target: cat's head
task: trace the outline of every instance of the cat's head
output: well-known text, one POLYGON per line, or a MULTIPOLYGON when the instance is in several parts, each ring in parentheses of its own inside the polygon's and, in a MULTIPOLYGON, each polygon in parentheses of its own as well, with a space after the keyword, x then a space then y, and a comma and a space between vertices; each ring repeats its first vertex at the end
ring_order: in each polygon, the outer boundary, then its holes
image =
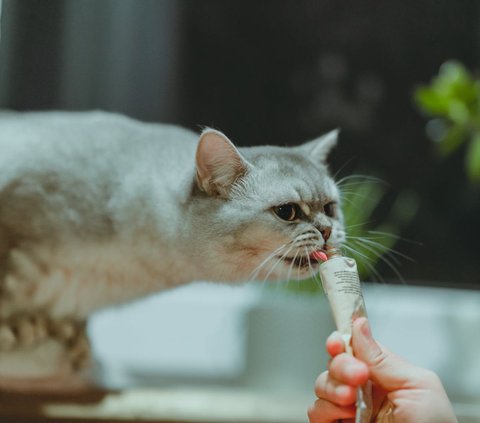
POLYGON ((327 246, 340 246, 345 238, 339 191, 327 168, 326 157, 337 141, 337 130, 302 145, 288 148, 268 146, 237 149, 229 139, 219 131, 207 129, 201 135, 196 154, 197 215, 196 224, 206 240, 202 253, 205 263, 210 263, 212 258, 221 270, 219 278, 238 280, 254 279, 265 280, 305 279, 318 269, 318 263, 311 257, 315 250, 325 250, 327 246))

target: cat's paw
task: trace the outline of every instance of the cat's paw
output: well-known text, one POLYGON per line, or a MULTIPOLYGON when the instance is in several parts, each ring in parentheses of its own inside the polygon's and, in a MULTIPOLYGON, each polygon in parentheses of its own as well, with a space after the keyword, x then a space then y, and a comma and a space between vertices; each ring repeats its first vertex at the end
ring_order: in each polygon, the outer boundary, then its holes
POLYGON ((53 375, 41 377, 0 377, 0 395, 5 394, 24 394, 58 396, 58 397, 65 396, 79 395, 91 392, 99 389, 93 378, 86 374, 81 373, 71 376, 61 375, 53 375))

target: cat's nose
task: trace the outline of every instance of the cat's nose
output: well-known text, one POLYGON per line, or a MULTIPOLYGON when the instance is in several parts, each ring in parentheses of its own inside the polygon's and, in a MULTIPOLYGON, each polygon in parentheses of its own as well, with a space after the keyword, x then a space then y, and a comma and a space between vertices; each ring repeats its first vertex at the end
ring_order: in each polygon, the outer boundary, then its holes
POLYGON ((331 227, 323 227, 319 229, 322 235, 324 242, 328 242, 327 241, 330 237, 332 231, 331 227))

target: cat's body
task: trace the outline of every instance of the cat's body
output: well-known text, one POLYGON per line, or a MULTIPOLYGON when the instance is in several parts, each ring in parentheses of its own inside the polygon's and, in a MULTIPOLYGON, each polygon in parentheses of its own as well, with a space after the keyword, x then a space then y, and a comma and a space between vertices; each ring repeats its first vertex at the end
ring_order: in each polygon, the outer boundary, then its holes
MULTIPOLYGON (((85 319, 94 309, 179 283, 184 283, 194 277, 188 242, 182 246, 179 210, 187 199, 194 174, 194 157, 198 136, 186 130, 170 126, 139 124, 123 117, 101 113, 86 114, 47 114, 19 115, 0 123, 0 228, 3 245, 0 251, 2 274, 9 262, 6 256, 15 248, 20 259, 31 262, 30 269, 23 279, 30 278, 36 282, 35 292, 29 291, 30 301, 15 305, 10 298, 0 309, 1 317, 24 307, 49 308, 55 317, 75 316, 85 319), (60 274, 55 283, 55 273, 49 281, 42 272, 49 268, 60 274), (84 296, 91 284, 96 295, 84 296)), ((26 280, 21 283, 26 286, 33 281, 26 280)))
POLYGON ((337 244, 344 240, 340 211, 325 213, 327 206, 338 202, 338 192, 323 162, 334 141, 331 137, 296 148, 258 147, 237 150, 219 131, 206 130, 201 137, 190 131, 174 126, 142 123, 117 115, 99 112, 79 113, 22 113, 0 113, 0 378, 21 375, 33 377, 69 373, 61 336, 55 339, 56 322, 82 322, 96 309, 124 302, 166 288, 196 280, 239 281, 253 277, 275 279, 307 276, 315 264, 306 265, 312 250, 325 247, 326 241, 337 244), (42 336, 22 344, 20 325, 41 320, 46 328, 37 330, 42 336), (294 221, 284 214, 294 209, 289 204, 299 204, 294 221))

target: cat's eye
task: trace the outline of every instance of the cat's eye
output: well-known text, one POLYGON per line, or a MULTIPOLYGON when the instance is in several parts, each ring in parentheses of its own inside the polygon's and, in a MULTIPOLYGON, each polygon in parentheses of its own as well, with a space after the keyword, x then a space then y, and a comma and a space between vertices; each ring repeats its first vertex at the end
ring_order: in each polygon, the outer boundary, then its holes
POLYGON ((332 201, 324 205, 324 212, 326 216, 333 218, 336 216, 336 203, 332 201))
POLYGON ((300 217, 302 213, 302 211, 299 205, 294 203, 288 203, 273 208, 274 213, 281 219, 290 222, 294 221, 300 217))

